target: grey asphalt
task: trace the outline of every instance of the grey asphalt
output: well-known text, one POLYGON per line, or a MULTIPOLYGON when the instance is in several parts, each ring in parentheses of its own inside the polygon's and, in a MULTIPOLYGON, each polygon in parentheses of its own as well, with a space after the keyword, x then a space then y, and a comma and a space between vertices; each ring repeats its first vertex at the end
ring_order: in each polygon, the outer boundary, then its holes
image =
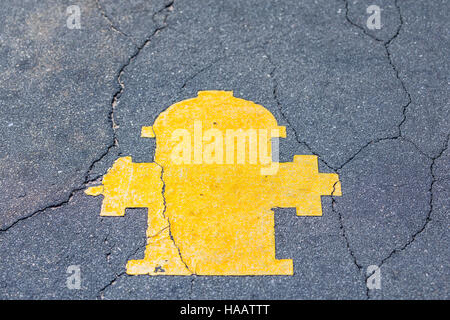
POLYGON ((450 151, 448 147, 450 128, 450 19, 450 1, 369 0, 239 1, 235 0, 113 1, 3 0, 0 10, 0 232, 0 299, 445 299, 450 299, 450 219, 450 151), (139 139, 141 125, 151 125, 160 112, 175 102, 196 96, 198 90, 234 90, 234 95, 267 107, 287 130, 287 138, 280 143, 280 161, 291 161, 294 154, 318 154, 321 172, 338 172, 341 180, 343 197, 322 197, 323 217, 297 217, 294 209, 275 209, 277 258, 293 258, 295 276, 214 277, 200 276, 130 276, 124 273, 127 259, 143 257, 145 241, 146 210, 130 209, 123 218, 99 217, 101 197, 87 197, 82 190, 106 171, 118 156, 131 155, 136 162, 152 162, 155 145, 150 139, 139 139), (71 265, 80 265, 82 284, 80 291, 66 288, 67 268, 71 265), (381 30, 368 30, 366 8, 373 3, 381 7, 381 30), (370 264, 381 267, 381 289, 366 288, 366 269, 370 264), (66 7, 75 3, 81 8, 81 29, 68 29, 66 7))

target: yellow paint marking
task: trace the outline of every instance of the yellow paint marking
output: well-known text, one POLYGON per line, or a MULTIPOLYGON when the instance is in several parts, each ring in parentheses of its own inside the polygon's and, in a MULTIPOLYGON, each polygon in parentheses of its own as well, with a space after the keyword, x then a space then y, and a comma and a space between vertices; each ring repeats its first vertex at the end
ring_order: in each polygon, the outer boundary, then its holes
POLYGON ((103 186, 94 186, 96 187, 91 187, 85 190, 86 195, 97 196, 102 194, 104 189, 103 186))
POLYGON ((150 138, 155 138, 155 135, 152 127, 150 126, 143 126, 141 130, 141 137, 150 138))
POLYGON ((176 103, 160 114, 152 127, 142 127, 141 137, 156 137, 155 163, 133 163, 131 157, 119 158, 103 178, 102 185, 85 190, 88 195, 104 195, 101 216, 124 216, 126 208, 148 207, 147 244, 144 259, 127 261, 127 274, 172 275, 188 275, 194 273, 200 275, 293 275, 293 263, 291 259, 275 259, 274 207, 295 207, 299 216, 322 216, 321 195, 341 196, 341 189, 337 174, 319 173, 317 157, 310 155, 295 155, 292 163, 280 163, 273 161, 272 137, 286 137, 285 128, 277 125, 277 121, 267 109, 250 101, 233 97, 232 92, 216 91, 200 91, 198 97, 176 103))

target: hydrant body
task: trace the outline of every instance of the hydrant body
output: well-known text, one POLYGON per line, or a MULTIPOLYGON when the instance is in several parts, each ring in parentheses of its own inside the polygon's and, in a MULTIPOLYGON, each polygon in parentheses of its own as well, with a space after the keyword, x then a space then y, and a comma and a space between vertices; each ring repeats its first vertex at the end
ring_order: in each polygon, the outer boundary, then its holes
POLYGON ((144 259, 128 261, 127 274, 174 275, 293 275, 293 262, 289 259, 275 259, 274 207, 295 207, 298 215, 322 216, 321 195, 341 195, 340 185, 337 174, 319 173, 317 157, 309 155, 295 156, 293 162, 281 163, 271 160, 274 154, 272 138, 285 137, 284 127, 279 127, 273 115, 265 108, 252 102, 233 97, 231 92, 217 91, 203 91, 195 98, 176 103, 160 114, 152 127, 143 127, 142 137, 156 137, 155 163, 133 163, 130 157, 119 158, 103 179, 103 185, 89 188, 86 192, 91 195, 104 194, 101 215, 119 216, 125 214, 125 208, 142 207, 148 208, 147 244, 144 259))

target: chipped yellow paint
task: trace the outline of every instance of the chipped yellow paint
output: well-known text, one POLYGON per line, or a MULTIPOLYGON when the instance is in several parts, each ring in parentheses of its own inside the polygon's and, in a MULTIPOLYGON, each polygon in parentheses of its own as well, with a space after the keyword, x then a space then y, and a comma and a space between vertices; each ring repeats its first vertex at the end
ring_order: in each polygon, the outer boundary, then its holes
POLYGON ((295 207, 299 216, 322 216, 321 195, 342 195, 337 174, 319 173, 317 157, 310 155, 296 155, 291 163, 278 163, 272 160, 272 150, 271 137, 286 137, 285 128, 277 125, 277 121, 267 109, 252 102, 233 97, 232 92, 218 91, 200 91, 198 97, 176 103, 160 114, 152 127, 142 127, 141 137, 156 137, 155 163, 133 163, 131 157, 119 158, 103 178, 102 185, 87 189, 86 193, 94 196, 102 194, 104 198, 100 215, 105 216, 124 216, 126 208, 148 207, 147 246, 143 260, 132 260, 127 263, 127 274, 172 275, 293 275, 293 263, 291 259, 277 260, 275 256, 274 207, 295 207), (220 152, 220 138, 226 136, 227 130, 252 129, 265 129, 272 133, 259 135, 259 158, 255 157, 252 162, 250 142, 246 143, 244 150, 248 156, 244 162, 225 161, 228 152, 239 159, 238 143, 234 144, 234 139, 224 141, 233 142, 233 148, 220 152), (174 133, 181 129, 186 139, 180 149, 180 139, 174 139, 174 133), (183 151, 184 162, 174 162, 174 150, 183 151), (265 152, 271 157, 269 163, 260 155, 265 152), (261 170, 273 167, 277 170, 261 170))
POLYGON ((152 127, 150 126, 143 126, 141 130, 141 137, 150 138, 155 138, 155 135, 152 127))

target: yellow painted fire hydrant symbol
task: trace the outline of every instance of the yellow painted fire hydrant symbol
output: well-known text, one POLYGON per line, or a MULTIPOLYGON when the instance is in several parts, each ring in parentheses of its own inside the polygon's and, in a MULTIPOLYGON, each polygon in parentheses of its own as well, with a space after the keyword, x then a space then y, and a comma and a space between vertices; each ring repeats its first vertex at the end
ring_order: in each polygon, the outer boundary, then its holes
POLYGON ((279 163, 276 158, 278 150, 275 138, 285 137, 285 128, 278 126, 275 117, 262 106, 233 96, 232 92, 218 91, 200 91, 197 97, 176 103, 160 114, 152 127, 143 127, 141 137, 156 138, 155 162, 151 163, 133 163, 131 157, 118 158, 102 179, 102 185, 88 188, 85 192, 92 196, 104 195, 101 216, 124 216, 126 208, 148 208, 147 242, 144 259, 127 261, 127 274, 173 275, 293 275, 293 263, 291 259, 277 260, 275 254, 274 212, 270 209, 277 207, 295 207, 299 216, 322 216, 321 195, 342 195, 337 174, 319 173, 317 157, 310 155, 296 155, 293 162, 279 163))

